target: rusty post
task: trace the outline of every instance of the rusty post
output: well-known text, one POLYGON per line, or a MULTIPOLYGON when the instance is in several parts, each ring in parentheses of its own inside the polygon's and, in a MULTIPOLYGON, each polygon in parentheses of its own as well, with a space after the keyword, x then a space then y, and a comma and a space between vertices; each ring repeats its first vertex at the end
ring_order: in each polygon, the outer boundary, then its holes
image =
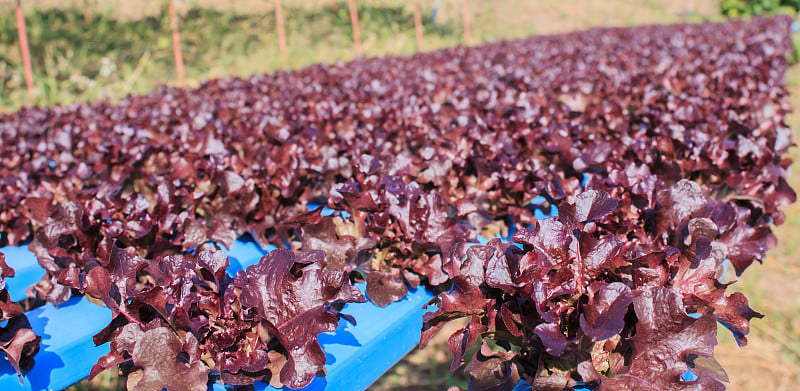
POLYGON ((421 15, 420 4, 419 0, 414 0, 413 9, 415 28, 417 47, 418 52, 423 50, 423 29, 421 15))
POLYGON ((463 28, 465 43, 468 44, 472 41, 471 37, 470 20, 469 11, 468 7, 467 0, 461 0, 462 10, 462 16, 463 28))
POLYGON ((88 0, 84 0, 84 19, 86 24, 90 24, 92 16, 91 13, 90 1, 88 0))
POLYGON ((277 31, 279 48, 281 60, 284 66, 288 65, 287 64, 287 52, 286 43, 285 28, 283 12, 282 7, 281 0, 275 0, 275 7, 276 27, 277 31))
POLYGON ((178 84, 181 88, 185 87, 185 80, 184 67, 181 48, 179 27, 178 26, 178 21, 174 1, 170 0, 169 7, 169 14, 172 31, 173 48, 175 65, 178 77, 178 84))
POLYGON ((350 16, 353 33, 353 37, 357 55, 363 55, 363 49, 361 44, 361 40, 359 27, 357 6, 356 5, 355 0, 348 0, 350 16))
POLYGON ((16 17, 19 42, 22 56, 25 75, 26 86, 29 93, 32 94, 34 90, 33 77, 32 70, 29 47, 25 22, 24 15, 21 4, 21 0, 16 0, 16 17))

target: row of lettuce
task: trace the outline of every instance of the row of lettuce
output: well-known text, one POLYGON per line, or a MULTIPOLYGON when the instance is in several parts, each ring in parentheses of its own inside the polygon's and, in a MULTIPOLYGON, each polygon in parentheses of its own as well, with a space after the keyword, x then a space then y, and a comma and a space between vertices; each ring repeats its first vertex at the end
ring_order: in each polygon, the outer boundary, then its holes
MULTIPOLYGON (((343 303, 370 301, 382 307, 403 298, 410 287, 422 285, 437 292, 437 308, 424 317, 422 344, 447 321, 467 317, 467 325, 450 336, 454 370, 468 371, 474 389, 506 389, 524 381, 538 390, 559 390, 586 383, 602 390, 664 389, 724 389, 725 374, 713 358, 718 321, 745 345, 751 317, 759 317, 741 293, 727 294, 726 267, 740 275, 776 242, 771 228, 785 221, 781 208, 796 200, 787 180, 791 139, 783 118, 791 110, 785 85, 787 60, 792 51, 788 16, 705 24, 606 29, 449 49, 416 55, 368 59, 240 79, 212 80, 193 90, 164 88, 145 96, 131 96, 115 104, 82 104, 23 110, 0 117, 0 245, 28 245, 47 275, 30 289, 26 307, 44 302, 59 304, 76 295, 87 295, 107 305, 115 318, 94 342, 111 342, 111 353, 96 364, 91 376, 117 365, 128 377, 129 388, 204 390, 210 376, 233 386, 261 381, 300 389, 324 371, 325 356, 315 336, 351 318, 341 311, 343 303), (225 272, 230 262, 221 248, 244 236, 280 247, 234 277, 225 272), (558 208, 556 218, 536 221, 534 199, 558 208), (472 246, 477 236, 510 236, 511 240, 472 246), (345 212, 325 217, 315 203, 345 212), (352 284, 366 281, 366 297, 352 284), (694 380, 682 377, 691 368, 694 380)), ((9 343, 0 347, 21 372, 32 365, 39 341, 27 325, 21 306, 0 294, 9 343)))

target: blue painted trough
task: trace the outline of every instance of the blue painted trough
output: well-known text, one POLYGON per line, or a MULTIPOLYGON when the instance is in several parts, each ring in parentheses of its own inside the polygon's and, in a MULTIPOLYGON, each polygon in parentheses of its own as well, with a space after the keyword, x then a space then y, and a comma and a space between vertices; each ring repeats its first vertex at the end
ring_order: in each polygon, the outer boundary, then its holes
MULTIPOLYGON (((334 332, 320 334, 319 339, 327 358, 327 376, 317 378, 304 390, 362 390, 369 386, 418 344, 420 337, 423 313, 429 311, 422 308, 433 296, 422 287, 409 292, 406 298, 383 308, 367 303, 347 304, 342 312, 352 315, 359 321, 356 326, 343 321, 334 332)), ((0 362, 0 390, 61 390, 87 377, 91 368, 98 359, 109 352, 109 343, 96 347, 91 338, 111 321, 111 312, 106 308, 91 303, 86 299, 81 297, 72 299, 57 308, 50 304, 27 312, 34 332, 42 337, 42 346, 33 369, 23 377, 24 383, 21 387, 16 373, 4 356, 0 362)), ((9 265, 17 271, 15 277, 7 279, 7 288, 14 301, 26 298, 26 288, 40 280, 44 272, 26 246, 1 248, 9 265)), ((233 275, 250 265, 256 264, 263 255, 276 247, 262 249, 252 240, 238 240, 228 253, 230 260, 229 274, 233 275)), ((548 210, 536 208, 536 217, 542 219, 555 215, 558 211, 553 206, 548 210)), ((210 390, 223 391, 226 387, 217 383, 210 386, 210 390)), ((273 389, 266 384, 257 383, 256 390, 273 389)), ((323 214, 334 213, 325 207, 323 214)), ((480 242, 484 243, 489 239, 479 238, 480 242)), ((358 287, 363 291, 364 283, 358 287)))

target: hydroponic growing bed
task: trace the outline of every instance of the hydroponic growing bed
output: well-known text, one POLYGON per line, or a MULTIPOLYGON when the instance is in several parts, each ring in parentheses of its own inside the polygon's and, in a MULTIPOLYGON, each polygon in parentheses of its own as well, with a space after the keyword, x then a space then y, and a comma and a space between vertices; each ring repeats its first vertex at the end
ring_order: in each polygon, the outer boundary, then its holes
POLYGON ((444 50, 407 57, 376 58, 242 79, 212 80, 193 90, 165 89, 119 102, 25 110, 1 116, 0 246, 26 246, 40 268, 19 249, 3 248, 2 277, 9 279, 0 296, 3 349, 9 363, 1 382, 18 381, 32 389, 59 387, 117 366, 128 378, 129 389, 205 390, 210 387, 364 388, 413 346, 420 332, 422 346, 447 321, 467 317, 467 325, 449 338, 454 370, 467 371, 473 389, 538 389, 657 390, 723 389, 727 376, 713 357, 718 322, 726 326, 743 346, 751 318, 760 316, 741 293, 727 293, 726 264, 739 275, 776 242, 771 228, 785 220, 780 208, 796 200, 786 181, 791 140, 783 118, 790 109, 785 86, 791 19, 778 17, 705 24, 606 29, 444 50), (475 244, 480 237, 508 237, 475 244))

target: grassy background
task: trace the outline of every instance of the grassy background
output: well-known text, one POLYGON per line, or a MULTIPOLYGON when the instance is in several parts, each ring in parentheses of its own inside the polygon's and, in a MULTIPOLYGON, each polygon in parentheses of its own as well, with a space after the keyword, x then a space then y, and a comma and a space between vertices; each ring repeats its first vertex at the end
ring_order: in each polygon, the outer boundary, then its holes
MULTIPOLYGON (((13 0, 0 0, 0 86, 0 111, 11 111, 27 105, 48 105, 88 100, 114 99, 130 93, 146 93, 161 84, 175 84, 170 28, 162 0, 54 0, 24 1, 37 91, 31 96, 25 91, 13 11, 13 0), (84 20, 84 4, 89 4, 91 12, 89 23, 84 20)), ((190 0, 178 2, 188 85, 195 86, 203 79, 232 75, 242 76, 322 62, 346 60, 355 57, 346 2, 330 0, 284 0, 289 58, 285 64, 279 58, 271 0, 190 0)), ((721 19, 717 0, 578 0, 568 1, 530 0, 468 0, 472 30, 472 42, 463 41, 459 0, 442 0, 436 26, 429 23, 433 0, 423 0, 424 50, 539 34, 565 32, 595 26, 621 26, 721 19)), ((739 348, 725 329, 720 329, 720 346, 715 354, 729 372, 732 390, 790 390, 800 383, 800 328, 796 319, 800 309, 800 261, 796 256, 800 246, 800 204, 787 208, 787 222, 776 230, 780 246, 770 252, 764 266, 751 268, 734 288, 746 293, 755 309, 767 315, 763 320, 753 320, 748 347, 739 348)), ((367 56, 417 52, 410 2, 399 0, 358 0, 363 46, 367 56)), ((465 377, 448 372, 450 355, 446 347, 447 336, 443 332, 423 351, 415 351, 372 386, 373 390, 441 390, 453 385, 466 385, 465 377)), ((124 389, 124 381, 110 371, 91 381, 72 386, 71 391, 124 389)), ((800 66, 795 65, 787 75, 794 107, 800 107, 800 66)), ((794 114, 787 119, 797 141, 800 137, 800 115, 794 114)), ((789 183, 800 190, 800 176, 793 172, 789 183)), ((795 147, 790 157, 799 158, 795 147)))

